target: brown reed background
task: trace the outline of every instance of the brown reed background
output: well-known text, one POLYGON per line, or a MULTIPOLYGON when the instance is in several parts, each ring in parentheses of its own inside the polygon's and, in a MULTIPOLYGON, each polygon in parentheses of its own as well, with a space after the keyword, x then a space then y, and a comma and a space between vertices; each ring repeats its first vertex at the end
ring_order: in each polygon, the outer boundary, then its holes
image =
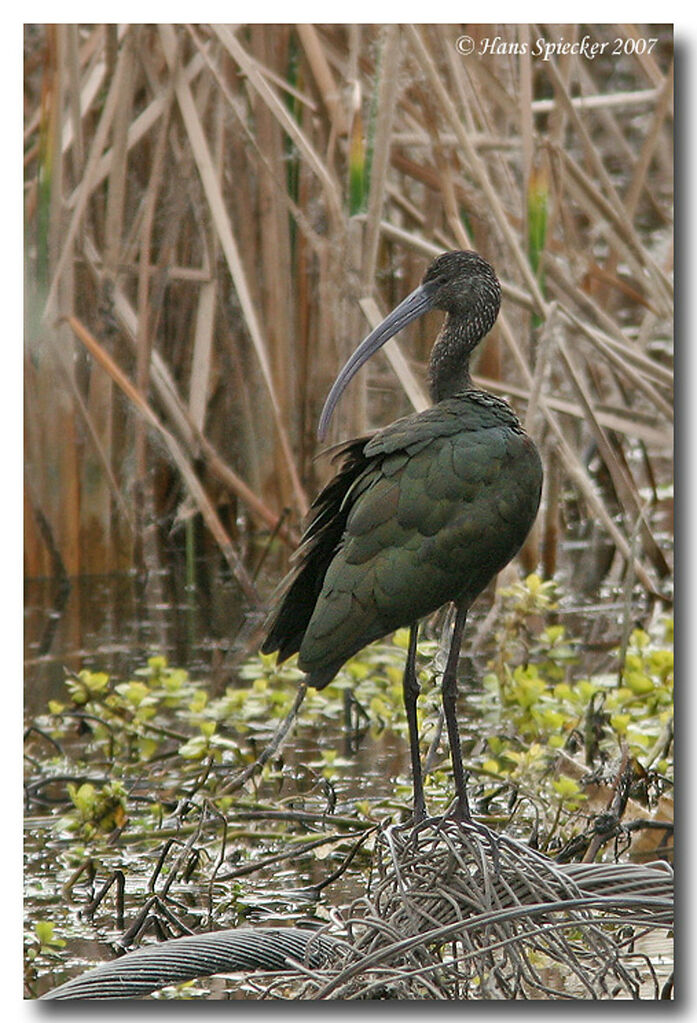
MULTIPOLYGON (((160 25, 30 25, 25 27, 25 567, 27 576, 96 574, 158 565, 172 551, 192 556, 218 549, 251 600, 257 595, 252 573, 270 537, 290 552, 313 494, 332 469, 314 439, 318 413, 337 370, 373 322, 417 284, 429 259, 443 249, 475 247, 495 265, 505 287, 502 313, 475 366, 475 381, 510 398, 542 450, 546 476, 542 510, 523 562, 553 574, 562 537, 596 531, 611 554, 593 586, 610 572, 656 593, 668 593, 672 464, 672 289, 673 129, 672 32, 670 26, 480 25, 160 25), (573 53, 541 60, 530 53, 536 38, 578 40, 586 34, 608 46, 594 61, 573 53), (516 53, 467 57, 456 44, 464 34, 518 44, 516 53)), ((353 382, 339 409, 330 440, 345 438, 425 404, 424 367, 439 322, 435 314, 406 333, 353 382)))

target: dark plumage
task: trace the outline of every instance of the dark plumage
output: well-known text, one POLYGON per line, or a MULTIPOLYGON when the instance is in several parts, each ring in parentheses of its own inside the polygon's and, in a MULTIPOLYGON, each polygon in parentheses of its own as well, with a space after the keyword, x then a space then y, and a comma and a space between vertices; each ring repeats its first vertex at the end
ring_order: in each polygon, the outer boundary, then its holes
POLYGON ((417 621, 451 601, 458 609, 449 660, 443 679, 443 695, 458 798, 456 813, 469 817, 455 716, 455 672, 467 610, 496 573, 514 557, 532 527, 539 503, 542 475, 539 455, 507 403, 471 386, 469 354, 495 322, 500 302, 500 287, 492 268, 474 252, 451 252, 438 257, 427 270, 422 282, 359 347, 340 374, 326 403, 319 429, 324 429, 338 397, 354 373, 387 339, 428 308, 439 308, 448 314, 431 354, 429 373, 433 407, 395 422, 371 436, 352 441, 341 448, 342 468, 314 501, 293 569, 282 585, 282 596, 270 620, 263 652, 278 651, 279 661, 297 652, 308 683, 320 689, 331 681, 345 661, 370 642, 406 625, 412 628, 412 637, 403 684, 409 724, 416 818, 424 813, 415 706, 418 689, 414 664, 417 621))

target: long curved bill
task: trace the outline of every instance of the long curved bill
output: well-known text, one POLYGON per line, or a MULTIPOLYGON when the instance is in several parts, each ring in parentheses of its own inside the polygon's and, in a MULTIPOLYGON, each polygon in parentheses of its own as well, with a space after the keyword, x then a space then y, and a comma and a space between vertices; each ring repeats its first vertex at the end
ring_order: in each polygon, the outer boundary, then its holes
POLYGON ((420 285, 403 300, 360 344, 348 360, 338 375, 327 397, 320 417, 318 429, 318 439, 324 440, 331 417, 342 393, 352 378, 379 348, 411 322, 432 308, 434 287, 430 283, 420 285))

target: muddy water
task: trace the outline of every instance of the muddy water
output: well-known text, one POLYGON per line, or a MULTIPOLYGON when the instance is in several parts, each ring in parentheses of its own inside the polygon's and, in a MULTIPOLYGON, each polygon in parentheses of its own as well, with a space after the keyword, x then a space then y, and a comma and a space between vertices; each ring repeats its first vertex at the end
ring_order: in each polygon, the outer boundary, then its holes
MULTIPOLYGON (((47 581, 28 582, 25 592, 25 695, 27 720, 45 711, 48 700, 65 698, 64 674, 86 668, 110 673, 115 679, 125 680, 154 653, 165 654, 172 665, 185 667, 191 677, 220 692, 234 679, 234 666, 244 649, 255 650, 258 639, 254 618, 245 613, 236 584, 228 577, 207 568, 198 575, 202 583, 192 591, 171 571, 145 585, 133 576, 79 579, 64 591, 47 581)), ((52 920, 67 945, 60 952, 60 976, 54 976, 43 961, 31 994, 40 995, 61 979, 114 954, 110 944, 121 933, 115 925, 113 899, 106 901, 100 926, 84 918, 81 909, 60 894, 64 878, 57 879, 54 866, 70 837, 57 837, 48 814, 43 818, 33 806, 25 823, 26 845, 25 907, 27 935, 38 920, 52 920)), ((387 729, 378 735, 366 732, 358 742, 350 742, 339 720, 322 722, 321 728, 298 727, 283 751, 286 768, 301 791, 303 771, 320 773, 323 750, 336 749, 341 755, 332 783, 337 813, 351 814, 356 800, 389 801, 395 796, 395 779, 409 776, 407 742, 387 729)), ((238 920, 269 923, 307 918, 317 911, 316 903, 305 901, 299 890, 319 883, 334 866, 313 856, 298 855, 297 859, 258 872, 239 884, 226 921, 218 917, 217 925, 236 926, 238 920)), ((617 640, 624 610, 623 602, 608 600, 591 608, 568 605, 559 615, 572 633, 586 636, 589 674, 596 670, 617 640)), ((152 865, 151 856, 141 854, 125 865, 120 851, 115 849, 112 863, 107 851, 98 865, 98 885, 115 869, 126 868, 126 920, 142 906, 152 865)), ((217 882, 211 891, 192 885, 178 893, 184 907, 195 915, 211 896, 220 905, 230 899, 231 885, 217 882)), ((346 905, 359 894, 360 874, 349 870, 325 895, 326 905, 346 905)), ((473 637, 486 614, 483 606, 469 624, 473 637)), ((467 742, 468 725, 463 721, 463 739, 467 742)), ((409 797, 402 791, 398 796, 402 803, 409 797)), ((468 731, 476 734, 476 721, 468 731)))
MULTIPOLYGON (((25 715, 28 720, 45 711, 50 699, 65 699, 65 674, 87 669, 109 673, 115 680, 126 680, 154 654, 165 654, 170 665, 186 668, 192 681, 202 681, 213 695, 237 681, 236 664, 257 650, 263 616, 245 611, 236 583, 223 573, 211 578, 206 568, 206 584, 189 590, 175 573, 166 573, 159 582, 157 603, 134 576, 87 577, 74 580, 68 593, 62 593, 50 580, 28 581, 25 590, 25 715)), ((379 798, 390 795, 390 779, 408 769, 408 758, 403 741, 387 731, 378 737, 366 734, 357 745, 346 736, 342 723, 324 722, 320 732, 303 727, 283 748, 288 761, 311 764, 321 758, 322 749, 333 748, 342 754, 340 787, 358 798, 368 790, 379 798)))
MULTIPOLYGON (((107 672, 116 680, 127 680, 153 653, 165 654, 172 665, 185 667, 192 679, 219 693, 236 680, 234 664, 258 643, 254 617, 245 613, 236 584, 227 576, 207 570, 200 573, 203 583, 193 592, 175 574, 167 573, 153 586, 145 586, 133 576, 95 577, 73 580, 69 590, 62 590, 50 581, 29 581, 25 588, 25 715, 27 722, 46 711, 48 700, 65 700, 65 673, 87 669, 107 672)), ((94 883, 82 876, 67 898, 62 889, 71 871, 65 868, 65 851, 75 839, 57 835, 49 797, 45 815, 41 813, 41 801, 32 800, 25 821, 25 932, 31 949, 37 921, 50 921, 65 945, 56 950, 58 973, 48 968, 47 952, 41 953, 28 995, 36 997, 85 967, 113 956, 112 944, 123 931, 116 924, 114 891, 106 898, 95 919, 85 915, 84 908, 113 870, 125 870, 125 918, 131 921, 147 899, 154 857, 144 844, 125 862, 122 848, 101 852, 94 883)), ((369 794, 372 799, 389 800, 393 794, 393 779, 408 772, 408 754, 403 740, 386 729, 379 735, 364 734, 359 745, 349 741, 340 720, 323 722, 322 730, 300 725, 283 750, 284 772, 289 778, 279 798, 296 791, 313 806, 319 800, 312 783, 323 767, 322 754, 327 748, 339 751, 340 763, 332 781, 337 812, 352 810, 352 801, 369 794)), ((240 920, 269 923, 307 918, 315 913, 315 900, 308 900, 299 890, 319 883, 331 868, 317 856, 299 853, 296 858, 243 877, 241 883, 180 886, 176 894, 189 927, 201 924, 196 915, 212 896, 218 908, 230 902, 230 909, 217 916, 217 925, 236 926, 240 920)), ((359 874, 348 871, 331 890, 332 904, 346 904, 358 895, 359 874)), ((218 823, 205 838, 214 849, 220 830, 218 823)), ((273 841, 260 838, 259 847, 265 855, 273 851, 273 841)), ((56 799, 65 800, 65 782, 56 784, 56 799)), ((147 778, 138 791, 147 796, 147 778)), ((102 774, 102 765, 94 765, 94 776, 102 774)), ((273 798, 275 791, 261 794, 273 798)))
POLYGON ((90 576, 73 579, 64 590, 51 580, 29 580, 25 585, 25 621, 26 709, 29 714, 43 709, 47 699, 59 695, 65 670, 76 671, 85 668, 104 671, 123 678, 154 652, 165 654, 170 663, 187 667, 194 678, 203 673, 207 679, 225 657, 239 631, 244 616, 238 587, 227 575, 212 571, 201 572, 201 584, 194 590, 186 587, 181 574, 170 570, 154 580, 144 581, 134 575, 90 576))

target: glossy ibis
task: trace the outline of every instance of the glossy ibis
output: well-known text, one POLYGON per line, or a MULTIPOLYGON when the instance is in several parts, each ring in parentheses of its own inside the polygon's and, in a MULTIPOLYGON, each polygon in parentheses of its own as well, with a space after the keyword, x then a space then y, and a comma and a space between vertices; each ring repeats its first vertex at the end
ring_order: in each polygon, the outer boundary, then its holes
POLYGON ((501 289, 493 268, 474 251, 443 253, 430 264, 420 284, 363 341, 338 375, 323 409, 318 432, 322 439, 339 396, 358 369, 390 338, 425 311, 438 308, 447 314, 430 356, 429 379, 433 407, 398 420, 373 435, 348 442, 339 449, 344 458, 339 471, 314 501, 294 565, 281 588, 282 596, 270 619, 263 652, 277 651, 280 662, 296 652, 309 684, 319 689, 329 684, 343 664, 366 645, 403 626, 411 628, 403 683, 414 787, 414 819, 426 815, 415 706, 419 690, 415 665, 418 621, 451 601, 456 606, 455 621, 441 688, 457 797, 455 817, 470 819, 456 715, 456 672, 467 611, 492 578, 514 557, 528 535, 539 506, 542 472, 539 454, 506 401, 473 387, 468 366, 471 352, 494 324, 500 307, 501 289))

